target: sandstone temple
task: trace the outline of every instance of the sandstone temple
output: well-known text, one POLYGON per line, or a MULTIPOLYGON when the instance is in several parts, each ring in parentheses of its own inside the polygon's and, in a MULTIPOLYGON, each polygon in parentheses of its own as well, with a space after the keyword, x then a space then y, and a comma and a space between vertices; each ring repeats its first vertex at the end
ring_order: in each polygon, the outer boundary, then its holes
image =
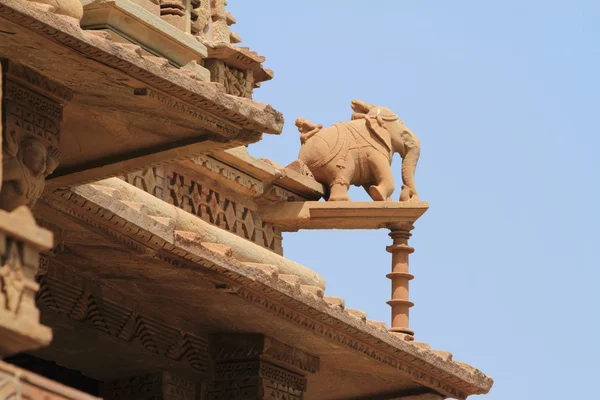
POLYGON ((386 399, 422 400, 461 399, 490 392, 493 380, 445 351, 433 349, 409 328, 411 229, 429 205, 419 198, 414 176, 421 149, 417 136, 386 106, 348 99, 348 117, 329 127, 301 118, 297 118, 299 158, 286 166, 251 156, 245 147, 260 140, 263 134, 280 134, 284 117, 271 106, 253 100, 253 92, 274 77, 263 56, 241 45, 241 37, 230 29, 236 20, 227 10, 226 0, 0 0, 0 91, 2 152, 0 202, 0 399, 136 400, 257 399, 285 400, 386 399), (345 308, 344 300, 327 292, 319 272, 284 257, 281 233, 303 229, 384 229, 390 232, 390 242, 381 244, 390 254, 390 282, 390 321, 372 321, 360 310, 345 308), (352 203, 347 194, 350 185, 363 186, 373 201, 352 203), (395 189, 390 162, 395 152, 401 155, 402 184, 395 189))

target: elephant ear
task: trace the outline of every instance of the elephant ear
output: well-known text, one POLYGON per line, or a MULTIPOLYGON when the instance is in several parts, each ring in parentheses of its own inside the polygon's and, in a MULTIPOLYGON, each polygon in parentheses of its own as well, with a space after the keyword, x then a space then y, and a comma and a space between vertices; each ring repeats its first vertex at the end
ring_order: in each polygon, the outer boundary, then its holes
POLYGON ((367 126, 382 142, 391 153, 392 150, 391 135, 384 125, 384 121, 379 116, 375 115, 369 115, 365 117, 367 126))

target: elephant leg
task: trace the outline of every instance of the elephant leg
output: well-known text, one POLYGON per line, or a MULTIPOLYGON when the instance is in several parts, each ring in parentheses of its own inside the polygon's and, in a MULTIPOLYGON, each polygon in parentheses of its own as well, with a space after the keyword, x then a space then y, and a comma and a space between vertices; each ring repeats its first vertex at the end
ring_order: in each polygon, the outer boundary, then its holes
POLYGON ((354 173, 354 167, 351 161, 342 159, 335 163, 330 170, 334 180, 330 180, 329 189, 330 195, 328 201, 349 201, 351 200, 348 194, 349 187, 354 173))
POLYGON ((391 195, 394 190, 394 181, 389 161, 383 154, 377 153, 372 153, 369 157, 369 164, 374 183, 368 186, 368 193, 374 201, 391 201, 391 195))
POLYGON ((330 185, 330 193, 328 201, 349 201, 351 200, 348 194, 349 185, 345 183, 341 182, 335 182, 330 185))

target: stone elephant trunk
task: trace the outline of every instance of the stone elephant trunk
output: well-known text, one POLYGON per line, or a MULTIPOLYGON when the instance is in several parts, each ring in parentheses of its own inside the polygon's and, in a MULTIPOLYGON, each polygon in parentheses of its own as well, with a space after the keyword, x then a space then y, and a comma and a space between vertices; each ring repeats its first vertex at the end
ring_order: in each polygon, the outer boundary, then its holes
POLYGON ((402 161, 401 173, 403 184, 400 197, 400 201, 418 201, 418 195, 414 178, 417 164, 420 156, 420 142, 417 136, 409 129, 404 126, 405 129, 401 135, 401 139, 398 148, 393 149, 397 153, 401 155, 402 161))

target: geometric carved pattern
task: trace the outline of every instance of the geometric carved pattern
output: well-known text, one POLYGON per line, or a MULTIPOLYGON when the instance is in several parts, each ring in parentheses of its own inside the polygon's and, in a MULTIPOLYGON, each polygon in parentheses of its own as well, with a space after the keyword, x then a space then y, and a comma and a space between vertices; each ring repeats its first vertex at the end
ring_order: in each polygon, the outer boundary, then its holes
POLYGON ((90 322, 98 330, 127 342, 139 341, 147 351, 167 357, 174 360, 186 360, 191 367, 199 371, 206 372, 208 368, 208 340, 189 333, 183 332, 179 329, 165 324, 157 320, 138 313, 120 304, 104 299, 97 298, 80 287, 46 275, 38 277, 41 287, 36 300, 51 310, 83 323, 90 322))
POLYGON ((211 185, 200 181, 200 177, 190 177, 186 172, 177 170, 174 165, 167 167, 155 167, 142 171, 127 174, 123 179, 127 182, 171 204, 197 216, 205 221, 253 242, 278 254, 282 254, 282 239, 281 232, 271 224, 262 221, 255 212, 238 201, 230 198, 211 185))
POLYGON ((215 379, 209 385, 207 398, 211 400, 238 399, 301 400, 306 389, 306 378, 303 373, 316 373, 319 368, 319 358, 260 334, 225 334, 216 336, 212 339, 211 348, 213 357, 216 363, 215 370, 215 379))
POLYGON ((285 369, 268 362, 256 360, 257 361, 243 361, 218 364, 215 368, 216 379, 208 384, 207 400, 231 400, 235 399, 248 400, 302 400, 306 385, 306 378, 302 375, 285 369))

